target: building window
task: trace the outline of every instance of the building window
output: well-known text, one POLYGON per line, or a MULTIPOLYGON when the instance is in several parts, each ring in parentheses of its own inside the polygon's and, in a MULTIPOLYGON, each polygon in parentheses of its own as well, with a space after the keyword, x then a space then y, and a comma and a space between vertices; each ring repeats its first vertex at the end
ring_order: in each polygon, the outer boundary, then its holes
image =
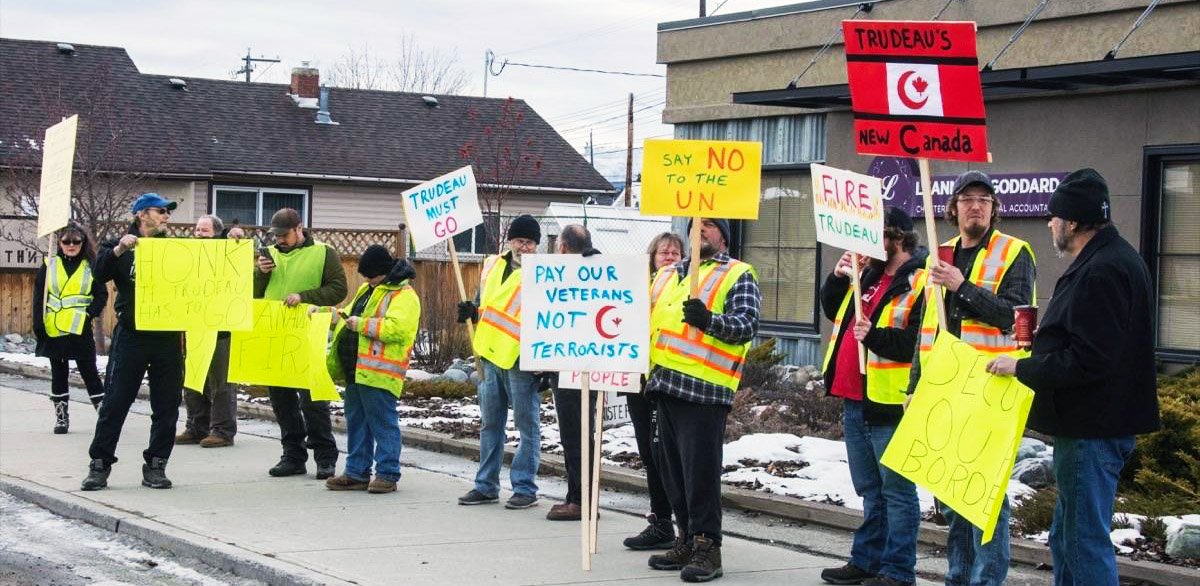
POLYGON ((713 121, 677 124, 675 128, 675 139, 684 139, 757 141, 763 143, 763 158, 762 163, 764 167, 805 164, 825 159, 825 115, 815 114, 713 121))
POLYGON ((1147 173, 1147 212, 1143 250, 1155 280, 1157 293, 1157 346, 1161 355, 1195 357, 1200 354, 1200 285, 1200 145, 1189 148, 1163 149, 1164 154, 1156 155, 1152 149, 1148 149, 1147 173))
POLYGON ((757 271, 763 298, 761 318, 764 322, 781 322, 815 327, 816 313, 817 260, 818 256, 810 179, 809 174, 805 173, 768 173, 762 177, 762 196, 758 220, 743 223, 740 254, 745 261, 751 263, 757 271))
POLYGON ((244 225, 262 226, 268 224, 273 214, 281 208, 292 208, 300 213, 305 226, 310 225, 309 216, 309 191, 305 189, 262 187, 222 186, 213 187, 212 213, 218 216, 228 225, 235 220, 244 225))
POLYGON ((499 215, 493 212, 483 212, 483 223, 470 230, 459 234, 452 238, 457 252, 467 254, 477 254, 486 255, 498 253, 496 244, 497 240, 494 235, 499 231, 499 215))

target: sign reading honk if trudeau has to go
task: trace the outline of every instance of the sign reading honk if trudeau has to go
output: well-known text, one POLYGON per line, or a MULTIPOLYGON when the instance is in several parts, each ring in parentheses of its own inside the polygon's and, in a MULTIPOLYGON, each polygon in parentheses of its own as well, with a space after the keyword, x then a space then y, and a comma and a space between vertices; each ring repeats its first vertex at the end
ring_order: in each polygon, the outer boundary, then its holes
POLYGON ((760 196, 762 144, 758 142, 736 141, 674 140, 646 140, 644 144, 641 211, 645 215, 661 215, 739 219, 757 219, 760 196))
POLYGON ((879 259, 887 259, 883 239, 884 226, 882 192, 882 181, 878 178, 813 163, 810 168, 813 188, 814 215, 818 241, 832 246, 879 259))
POLYGON ((649 366, 649 279, 646 255, 604 255, 585 257, 578 255, 524 255, 522 264, 520 354, 520 369, 528 371, 594 371, 646 373, 649 366))
POLYGON ((468 165, 405 191, 402 195, 403 207, 414 246, 418 250, 425 249, 467 231, 482 223, 482 214, 478 203, 477 186, 472 167, 468 165))

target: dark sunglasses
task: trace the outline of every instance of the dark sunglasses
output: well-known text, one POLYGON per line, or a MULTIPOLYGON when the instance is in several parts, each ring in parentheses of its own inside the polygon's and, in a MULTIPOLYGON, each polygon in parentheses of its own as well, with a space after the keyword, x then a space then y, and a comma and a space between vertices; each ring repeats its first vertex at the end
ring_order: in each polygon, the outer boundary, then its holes
POLYGON ((59 242, 64 245, 81 245, 84 241, 77 239, 64 239, 59 242))
POLYGON ((160 214, 168 215, 172 212, 169 209, 160 207, 157 207, 153 208, 149 208, 156 211, 160 214))

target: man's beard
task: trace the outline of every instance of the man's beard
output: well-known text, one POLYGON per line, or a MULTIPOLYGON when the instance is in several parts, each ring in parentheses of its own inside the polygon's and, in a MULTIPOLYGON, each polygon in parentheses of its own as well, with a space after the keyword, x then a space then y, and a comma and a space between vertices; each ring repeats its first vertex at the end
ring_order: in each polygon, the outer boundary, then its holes
POLYGON ((1053 246, 1056 252, 1057 258, 1064 258, 1068 251, 1069 240, 1068 239, 1067 229, 1064 225, 1061 230, 1052 230, 1052 236, 1053 246))
POLYGON ((522 259, 522 253, 515 249, 510 249, 512 261, 513 266, 520 266, 522 259))
POLYGON ((965 224, 962 229, 963 234, 972 240, 977 240, 983 237, 989 226, 982 224, 965 224))
POLYGON ((701 241, 700 253, 702 257, 711 257, 715 255, 716 251, 716 247, 711 243, 706 240, 701 241))

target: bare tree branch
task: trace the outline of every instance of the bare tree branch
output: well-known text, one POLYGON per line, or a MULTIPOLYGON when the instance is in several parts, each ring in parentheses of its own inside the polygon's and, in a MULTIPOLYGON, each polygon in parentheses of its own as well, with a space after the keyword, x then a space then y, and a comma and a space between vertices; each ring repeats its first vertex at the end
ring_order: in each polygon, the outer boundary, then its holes
POLYGON ((357 47, 352 46, 334 61, 327 74, 328 85, 337 87, 454 95, 466 89, 470 78, 461 65, 457 53, 423 49, 412 34, 401 32, 394 58, 380 58, 367 43, 357 47))

